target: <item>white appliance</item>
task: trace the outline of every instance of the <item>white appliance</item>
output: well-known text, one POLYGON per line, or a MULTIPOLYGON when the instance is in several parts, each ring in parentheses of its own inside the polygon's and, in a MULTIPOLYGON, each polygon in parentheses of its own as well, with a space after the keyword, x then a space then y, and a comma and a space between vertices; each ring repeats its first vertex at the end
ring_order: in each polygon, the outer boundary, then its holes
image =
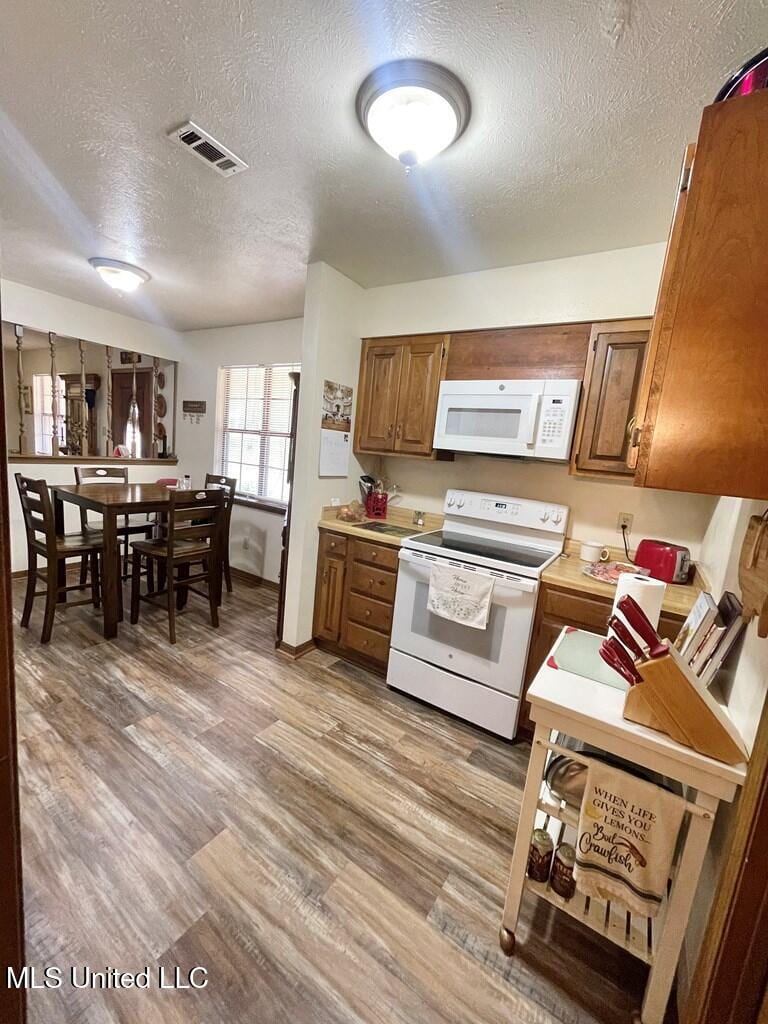
POLYGON ((437 449, 554 460, 567 460, 570 454, 581 383, 577 380, 491 380, 457 381, 451 380, 440 383, 434 445, 437 449))
POLYGON ((566 506, 475 492, 448 490, 444 504, 445 521, 442 530, 408 537, 401 546, 387 681, 388 685, 510 739, 515 735, 520 697, 541 572, 562 553, 569 510, 566 506), (494 587, 487 629, 480 630, 433 615, 426 606, 432 565, 446 565, 492 578, 494 587))

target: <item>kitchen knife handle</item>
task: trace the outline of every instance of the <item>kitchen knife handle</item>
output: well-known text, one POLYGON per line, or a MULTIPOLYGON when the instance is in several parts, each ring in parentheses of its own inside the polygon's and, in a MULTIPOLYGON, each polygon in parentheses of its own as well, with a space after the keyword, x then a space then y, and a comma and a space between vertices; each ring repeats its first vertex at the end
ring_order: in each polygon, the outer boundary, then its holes
POLYGON ((607 665, 624 678, 630 686, 634 685, 634 679, 610 649, 606 649, 601 646, 599 654, 602 659, 607 665))
POLYGON ((619 601, 617 606, 630 626, 643 640, 649 646, 649 658, 658 658, 668 653, 668 646, 663 643, 640 606, 629 594, 625 594, 619 601))
POLYGON ((619 661, 632 678, 633 683, 638 683, 642 682, 642 678, 635 666, 631 656, 628 652, 614 636, 604 641, 602 645, 619 661))
POLYGON ((622 619, 616 615, 612 615, 608 622, 608 626, 615 632, 616 636, 623 646, 628 649, 633 656, 635 660, 643 660, 646 656, 643 650, 622 619))

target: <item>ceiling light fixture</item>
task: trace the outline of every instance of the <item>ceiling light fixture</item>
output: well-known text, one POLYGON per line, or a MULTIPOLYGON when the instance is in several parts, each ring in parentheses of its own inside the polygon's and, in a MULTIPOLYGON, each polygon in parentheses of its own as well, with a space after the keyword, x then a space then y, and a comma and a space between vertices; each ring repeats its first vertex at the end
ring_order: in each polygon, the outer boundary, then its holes
POLYGON ((90 258, 88 262, 99 274, 104 282, 117 291, 129 293, 134 291, 142 284, 150 280, 150 274, 138 267, 121 261, 103 258, 90 258))
POLYGON ((356 105, 359 120, 364 129, 379 146, 405 166, 407 170, 432 158, 450 146, 464 131, 470 116, 470 101, 466 88, 455 75, 441 66, 423 60, 399 60, 380 66, 367 77, 358 91, 356 105))

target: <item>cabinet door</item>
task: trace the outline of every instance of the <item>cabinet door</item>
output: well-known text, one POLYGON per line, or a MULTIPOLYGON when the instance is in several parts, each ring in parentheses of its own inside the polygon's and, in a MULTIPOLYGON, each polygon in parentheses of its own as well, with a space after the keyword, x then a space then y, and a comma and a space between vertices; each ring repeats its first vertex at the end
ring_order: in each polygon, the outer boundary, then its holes
POLYGON ((632 474, 627 461, 637 408, 638 395, 644 367, 650 328, 650 321, 634 321, 621 324, 597 324, 593 326, 591 350, 585 383, 583 411, 577 436, 575 463, 576 471, 632 474))
POLYGON ((313 635, 336 643, 340 641, 342 618, 346 561, 344 557, 328 551, 321 542, 318 564, 315 599, 313 635))
POLYGON ((432 451, 442 362, 445 344, 441 338, 407 342, 403 347, 403 362, 401 371, 394 450, 401 453, 417 455, 430 455, 432 451))
POLYGON ((667 303, 658 313, 667 323, 666 358, 656 358, 650 394, 654 399, 644 426, 635 484, 649 487, 763 499, 768 497, 768 418, 765 414, 766 370, 768 363, 768 295, 765 248, 768 231, 768 192, 764 183, 768 161, 768 92, 762 91, 712 105, 704 111, 681 232, 680 246, 667 303))
POLYGON ((393 451, 403 353, 403 345, 398 342, 374 342, 365 342, 362 357, 357 409, 356 450, 380 452, 393 451))

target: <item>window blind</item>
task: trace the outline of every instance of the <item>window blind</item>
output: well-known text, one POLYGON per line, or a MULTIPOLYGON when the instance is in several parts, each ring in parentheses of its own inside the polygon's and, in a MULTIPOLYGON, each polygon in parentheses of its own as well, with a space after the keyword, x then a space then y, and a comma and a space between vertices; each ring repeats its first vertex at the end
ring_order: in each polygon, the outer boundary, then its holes
POLYGON ((298 364, 224 367, 220 372, 219 389, 219 433, 216 452, 216 471, 237 480, 236 494, 281 505, 287 504, 289 490, 287 475, 290 446, 290 430, 293 387, 289 374, 300 369, 298 364))

